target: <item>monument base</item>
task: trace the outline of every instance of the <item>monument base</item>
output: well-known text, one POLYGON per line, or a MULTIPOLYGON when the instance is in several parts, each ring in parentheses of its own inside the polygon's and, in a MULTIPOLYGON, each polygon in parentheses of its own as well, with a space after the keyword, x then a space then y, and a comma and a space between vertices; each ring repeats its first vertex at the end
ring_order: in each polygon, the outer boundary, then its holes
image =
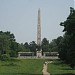
POLYGON ((38 51, 36 52, 37 58, 42 58, 42 51, 38 51))

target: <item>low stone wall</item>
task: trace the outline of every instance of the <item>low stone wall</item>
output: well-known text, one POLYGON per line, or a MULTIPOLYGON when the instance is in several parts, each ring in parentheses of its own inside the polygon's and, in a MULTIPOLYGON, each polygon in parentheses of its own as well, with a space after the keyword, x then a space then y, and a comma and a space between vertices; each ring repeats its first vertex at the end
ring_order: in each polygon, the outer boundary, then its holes
POLYGON ((20 59, 59 59, 59 58, 55 56, 45 57, 43 56, 39 58, 36 56, 21 56, 17 58, 20 59))
MULTIPOLYGON (((41 54, 40 56, 38 55, 34 56, 34 52, 18 52, 18 58, 25 59, 40 59, 38 58, 45 59, 59 59, 57 53, 55 54, 57 55, 52 55, 50 54, 49 56, 45 55, 50 53, 49 52, 45 52, 43 56, 41 54)), ((53 54, 54 54, 54 53, 53 52, 53 54)))

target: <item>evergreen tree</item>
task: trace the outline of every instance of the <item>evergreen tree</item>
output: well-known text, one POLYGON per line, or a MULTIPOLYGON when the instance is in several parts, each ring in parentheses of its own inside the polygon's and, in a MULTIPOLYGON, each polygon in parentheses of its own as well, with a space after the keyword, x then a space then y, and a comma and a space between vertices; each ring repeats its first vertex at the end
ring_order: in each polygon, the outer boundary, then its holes
POLYGON ((48 42, 47 38, 44 38, 42 41, 42 51, 44 52, 48 52, 49 50, 49 40, 48 42))

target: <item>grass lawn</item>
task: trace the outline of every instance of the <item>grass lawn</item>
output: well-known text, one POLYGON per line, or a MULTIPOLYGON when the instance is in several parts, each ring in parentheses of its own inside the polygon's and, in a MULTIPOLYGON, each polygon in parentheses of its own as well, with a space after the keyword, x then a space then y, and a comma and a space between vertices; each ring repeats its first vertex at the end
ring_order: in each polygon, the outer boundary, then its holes
POLYGON ((33 75, 37 74, 37 75, 41 74, 42 75, 42 72, 43 64, 45 60, 43 59, 19 59, 21 60, 16 59, 13 61, 14 60, 10 61, 6 61, 8 62, 2 61, 0 61, 0 75, 32 75, 35 74, 33 75))
POLYGON ((60 61, 53 61, 53 63, 48 64, 48 72, 52 75, 75 75, 75 68, 73 71, 68 65, 60 63, 60 61))
MULTIPOLYGON (((42 75, 42 71, 43 65, 44 62, 48 60, 40 59, 13 59, 15 60, 8 61, 4 62, 6 61, 0 61, 0 75, 37 75, 35 74, 39 75, 42 75)), ((68 65, 62 64, 61 65, 60 61, 53 61, 53 63, 48 64, 48 73, 49 71, 51 75, 69 75, 68 73, 70 73, 70 75, 71 75, 74 74, 75 75, 75 71, 75 70, 72 70, 68 65)))

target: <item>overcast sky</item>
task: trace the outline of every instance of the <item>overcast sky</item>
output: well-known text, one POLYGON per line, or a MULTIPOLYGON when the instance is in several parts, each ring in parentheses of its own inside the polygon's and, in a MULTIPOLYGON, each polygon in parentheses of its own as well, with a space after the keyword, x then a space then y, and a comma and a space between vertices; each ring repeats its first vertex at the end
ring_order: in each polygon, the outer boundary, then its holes
POLYGON ((38 10, 40 7, 41 15, 41 26, 42 36, 42 40, 45 36, 50 42, 53 39, 57 38, 58 36, 62 36, 63 34, 62 29, 63 31, 63 27, 62 27, 58 24, 61 24, 59 23, 65 21, 70 12, 70 7, 74 7, 74 0, 0 0, 0 30, 5 31, 11 31, 9 32, 14 33, 15 37, 17 42, 22 43, 34 41, 36 41, 37 31, 37 22, 38 10))

